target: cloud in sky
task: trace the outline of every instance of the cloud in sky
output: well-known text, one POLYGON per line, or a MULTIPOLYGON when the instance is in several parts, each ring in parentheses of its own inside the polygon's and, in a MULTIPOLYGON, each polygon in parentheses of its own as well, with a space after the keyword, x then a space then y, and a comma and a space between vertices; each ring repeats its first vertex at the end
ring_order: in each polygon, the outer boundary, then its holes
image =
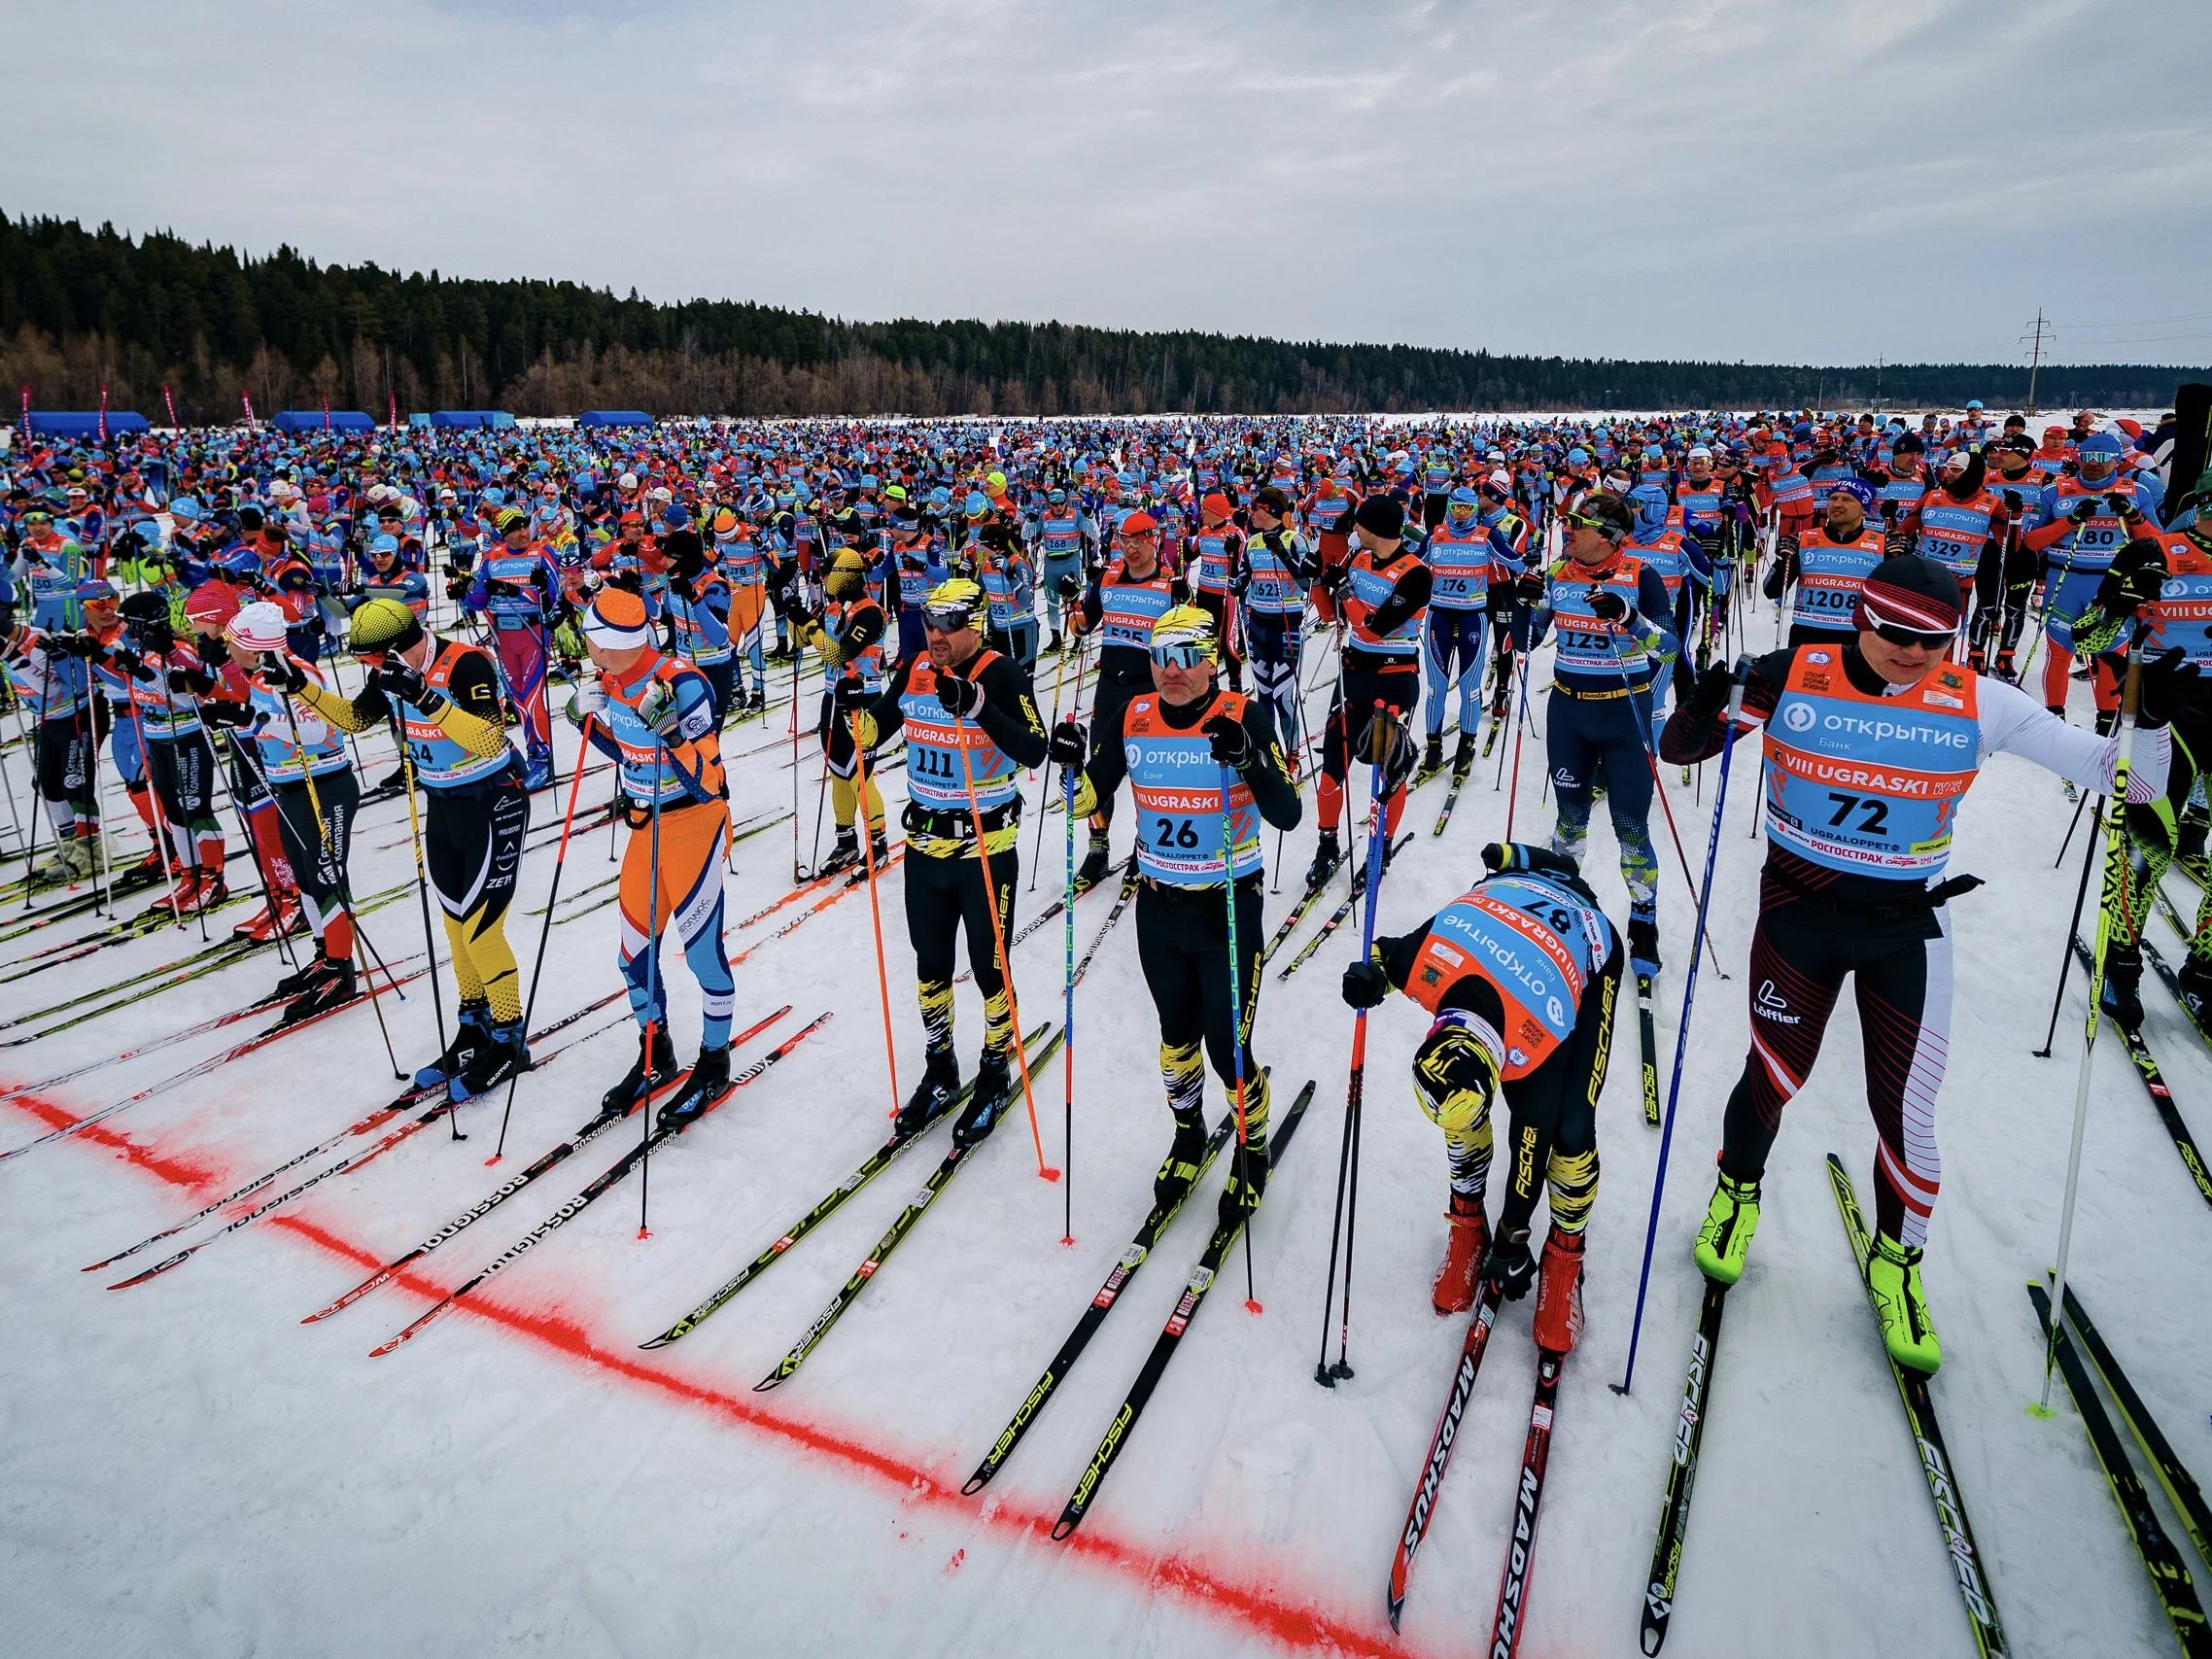
POLYGON ((1690 0, 1649 6, 1135 0, 1102 8, 1006 0, 552 4, 238 0, 222 5, 95 4, 19 9, 11 24, 11 143, 0 152, 0 207, 318 258, 474 276, 568 278, 657 298, 743 298, 858 317, 1013 318, 1559 354, 1797 362, 2016 361, 2022 326, 2040 308, 2059 321, 2058 361, 2212 363, 2212 123, 2199 80, 2211 19, 2201 0, 1851 3, 1690 0))

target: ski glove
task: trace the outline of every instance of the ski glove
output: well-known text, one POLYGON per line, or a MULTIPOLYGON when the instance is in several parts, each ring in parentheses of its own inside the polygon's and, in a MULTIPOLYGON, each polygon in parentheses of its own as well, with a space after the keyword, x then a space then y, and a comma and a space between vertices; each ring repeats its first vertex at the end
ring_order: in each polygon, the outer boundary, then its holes
POLYGON ((2112 617, 2126 617, 2158 600, 2167 571, 2162 548, 2155 541, 2140 537, 2124 544, 2100 582, 2095 597, 2096 606, 2112 617))
POLYGON ((1075 788, 1070 816, 1078 818, 1088 817, 1096 812, 1098 803, 1094 787, 1086 773, 1069 769, 1075 778, 1075 788))
POLYGON ((1619 595, 1601 589, 1593 594, 1589 602, 1593 614, 1599 619, 1611 624, 1617 625, 1625 621, 1629 613, 1629 606, 1619 595))
POLYGON ((2068 515, 2068 522, 2077 527, 2084 525, 2096 513, 2097 507, 2094 498, 2082 500, 2068 515))
POLYGON ((264 684, 287 694, 295 694, 307 684, 306 674, 290 657, 276 653, 264 653, 259 676, 264 684))
POLYGON ((1343 972, 1340 995, 1347 1006, 1364 1010, 1378 1006, 1388 998, 1393 988, 1379 959, 1371 959, 1350 963, 1343 972))
POLYGON ((682 718, 675 688, 665 680, 656 679, 640 698, 637 706, 638 717, 665 741, 677 735, 682 718))
POLYGON ((445 702, 441 695, 432 691, 422 674, 404 663, 396 655, 389 655, 377 674, 377 682, 389 698, 407 704, 428 715, 435 705, 445 702))
POLYGON ((1536 1263, 1529 1250, 1529 1232, 1525 1227, 1501 1232, 1494 1242, 1481 1270, 1483 1279, 1494 1285, 1505 1300, 1517 1300, 1526 1295, 1535 1277, 1536 1263))
POLYGON ((937 695, 942 708, 957 717, 964 717, 977 713, 985 703, 985 694, 981 686, 974 681, 957 677, 950 674, 940 674, 937 677, 937 695))
POLYGON ((569 700, 564 712, 572 725, 582 728, 588 721, 596 721, 604 727, 607 699, 605 691, 595 682, 577 687, 569 700))
POLYGON ((1224 714, 1217 714, 1204 722, 1201 729, 1210 742, 1212 757, 1217 764, 1241 772, 1251 765, 1257 757, 1249 733, 1241 722, 1224 714))
POLYGON ((1075 768, 1084 765, 1088 755, 1088 743, 1083 728, 1072 719, 1062 719, 1054 728, 1050 740, 1049 756, 1052 761, 1065 768, 1075 768))

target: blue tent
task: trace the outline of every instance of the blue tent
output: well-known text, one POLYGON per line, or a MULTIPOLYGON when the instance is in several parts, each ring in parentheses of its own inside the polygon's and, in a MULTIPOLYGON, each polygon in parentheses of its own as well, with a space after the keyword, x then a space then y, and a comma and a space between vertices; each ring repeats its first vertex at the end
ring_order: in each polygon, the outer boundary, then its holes
MULTIPOLYGON (((326 429, 326 416, 322 411, 287 410, 276 414, 273 424, 281 432, 319 432, 326 429)), ((328 430, 334 432, 361 432, 373 431, 377 425, 367 414, 358 411, 330 410, 327 417, 328 430)))
POLYGON ((604 410, 587 410, 576 416, 576 426, 584 428, 650 427, 655 423, 650 415, 640 411, 604 410))
POLYGON ((445 410, 433 412, 431 417, 431 425, 444 429, 511 428, 515 423, 511 413, 496 410, 445 410))
MULTIPOLYGON (((97 411, 34 411, 28 417, 33 433, 67 438, 97 438, 101 417, 97 411)), ((151 427, 146 417, 134 411, 111 409, 106 418, 110 434, 145 432, 151 427)))

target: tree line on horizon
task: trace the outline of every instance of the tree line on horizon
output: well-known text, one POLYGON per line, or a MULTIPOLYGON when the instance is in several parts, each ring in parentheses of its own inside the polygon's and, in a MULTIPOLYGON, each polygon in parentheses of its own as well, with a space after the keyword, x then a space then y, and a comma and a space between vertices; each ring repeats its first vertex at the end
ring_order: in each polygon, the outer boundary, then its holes
MULTIPOLYGON (((2029 384, 2025 365, 1958 363, 1848 367, 1532 357, 1394 345, 1333 344, 1189 331, 1146 332, 1059 324, 848 320, 739 300, 656 302, 567 282, 462 279, 315 262, 286 245, 260 259, 159 231, 134 237, 55 218, 12 218, 0 210, 0 384, 30 387, 36 408, 94 408, 104 383, 112 405, 165 420, 164 386, 180 419, 196 425, 237 419, 243 390, 262 416, 287 408, 361 409, 377 417, 444 408, 500 408, 524 416, 570 415, 587 408, 638 409, 659 416, 939 415, 1541 411, 1592 408, 1869 408, 1879 404, 2023 406, 2029 384)), ((2212 371, 2121 364, 2043 366, 2035 390, 2043 406, 2165 407, 2177 384, 2212 371)))

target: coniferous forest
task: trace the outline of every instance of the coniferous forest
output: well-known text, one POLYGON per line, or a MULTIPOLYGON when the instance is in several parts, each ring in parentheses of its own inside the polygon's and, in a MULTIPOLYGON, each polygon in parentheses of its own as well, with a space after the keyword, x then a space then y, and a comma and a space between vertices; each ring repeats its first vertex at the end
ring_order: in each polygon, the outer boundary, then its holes
MULTIPOLYGON (((29 386, 38 408, 91 408, 106 384, 112 404, 164 420, 164 386, 187 423, 237 419, 243 390, 261 413, 322 405, 385 415, 441 408, 502 408, 519 415, 564 415, 598 406, 671 415, 967 414, 1024 415, 1186 412, 1387 412, 1960 404, 1972 397, 2003 408, 2027 400, 2025 364, 1918 364, 1848 367, 1529 357, 1391 345, 1333 344, 1192 332, 1135 332, 1051 322, 859 322, 728 299, 661 303, 566 282, 466 279, 318 263, 286 246, 260 258, 158 232, 136 237, 65 220, 0 216, 0 385, 29 386)), ((2207 370, 2131 365, 2044 365, 2034 390, 2040 406, 2158 407, 2207 370)))

